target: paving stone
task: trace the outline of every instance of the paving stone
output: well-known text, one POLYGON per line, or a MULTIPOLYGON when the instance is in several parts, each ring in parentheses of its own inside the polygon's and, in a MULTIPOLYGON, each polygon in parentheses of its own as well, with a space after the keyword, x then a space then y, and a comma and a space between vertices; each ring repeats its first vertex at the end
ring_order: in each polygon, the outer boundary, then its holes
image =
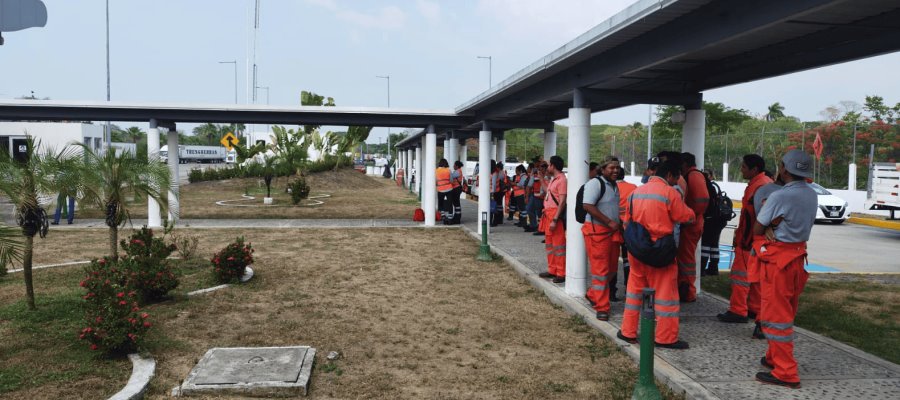
POLYGON ((815 380, 801 378, 801 389, 792 389, 769 385, 765 385, 755 381, 719 382, 702 384, 722 399, 750 399, 754 400, 787 399, 844 400, 848 399, 861 400, 871 399, 875 400, 896 399, 900 398, 900 379, 865 379, 843 380, 815 380))
POLYGON ((196 394, 227 393, 257 396, 292 396, 298 394, 306 394, 316 350, 308 346, 235 348, 211 348, 192 370, 181 386, 181 394, 187 396, 196 394))

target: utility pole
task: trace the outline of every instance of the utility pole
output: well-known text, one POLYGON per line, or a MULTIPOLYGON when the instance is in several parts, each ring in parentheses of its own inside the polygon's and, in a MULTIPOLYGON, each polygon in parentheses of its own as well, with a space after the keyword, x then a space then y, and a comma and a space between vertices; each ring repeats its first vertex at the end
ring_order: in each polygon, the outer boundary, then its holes
MULTIPOLYGON (((106 0, 106 64, 107 102, 111 101, 111 90, 110 67, 109 25, 109 0, 106 0)), ((105 132, 107 149, 111 148, 111 130, 110 121, 106 121, 105 132)))

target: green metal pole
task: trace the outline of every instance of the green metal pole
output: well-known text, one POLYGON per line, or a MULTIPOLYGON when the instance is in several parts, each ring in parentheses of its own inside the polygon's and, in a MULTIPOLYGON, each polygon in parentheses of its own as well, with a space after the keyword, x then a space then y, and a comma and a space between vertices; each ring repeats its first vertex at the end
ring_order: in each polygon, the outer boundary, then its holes
POLYGON ((644 288, 642 294, 641 318, 640 327, 640 355, 639 378, 632 396, 632 400, 654 400, 661 399, 661 394, 655 383, 653 374, 654 366, 655 313, 654 304, 655 288, 644 288))
POLYGON ((488 242, 488 215, 487 211, 482 213, 481 224, 482 240, 477 258, 477 260, 482 261, 492 261, 492 257, 490 248, 488 242))

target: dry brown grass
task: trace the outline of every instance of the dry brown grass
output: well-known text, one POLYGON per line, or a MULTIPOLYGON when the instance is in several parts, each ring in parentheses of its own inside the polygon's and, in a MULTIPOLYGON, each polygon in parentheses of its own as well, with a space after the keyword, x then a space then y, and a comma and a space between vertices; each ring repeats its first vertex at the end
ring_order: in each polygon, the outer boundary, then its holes
MULTIPOLYGON (((634 363, 594 330, 554 306, 501 262, 475 262, 477 244, 457 230, 408 229, 248 230, 193 230, 200 238, 200 255, 209 255, 237 235, 244 235, 257 249, 256 277, 248 284, 189 299, 183 296, 149 307, 155 324, 147 349, 159 361, 149 398, 162 398, 187 375, 199 357, 210 347, 310 345, 319 349, 311 383, 310 398, 629 398, 636 373, 634 363), (326 361, 324 355, 334 349, 344 356, 336 362, 326 361)), ((127 376, 106 382, 95 375, 85 375, 75 384, 46 383, 4 394, 10 398, 102 397, 122 386, 127 376)), ((62 242, 101 242, 73 249, 67 257, 84 259, 103 251, 103 231, 59 231, 39 246, 55 246, 62 242)), ((39 298, 76 285, 80 276, 74 268, 36 271, 39 298)), ((27 363, 34 368, 52 368, 65 349, 53 348, 41 357, 11 360, 0 354, 0 363, 27 363)), ((0 308, 21 297, 21 284, 0 284, 0 308)), ((25 339, 15 329, 3 329, 4 345, 25 339)), ((196 285, 206 273, 188 274, 196 285)))
MULTIPOLYGON (((338 218, 355 219, 410 219, 417 202, 409 192, 398 188, 393 180, 366 176, 351 168, 308 175, 307 180, 313 194, 330 194, 329 198, 322 199, 326 204, 313 207, 291 206, 290 195, 284 192, 289 178, 278 178, 272 184, 272 194, 276 206, 267 207, 262 205, 265 189, 262 179, 252 178, 205 182, 183 185, 181 189, 181 218, 233 218, 238 219, 279 218, 328 219, 338 218), (260 207, 234 207, 215 205, 220 200, 240 200, 245 192, 255 197, 256 201, 242 202, 238 204, 254 204, 260 207)), ((146 200, 140 200, 130 207, 134 216, 146 215, 146 200)), ((89 209, 76 213, 78 218, 100 218, 100 211, 89 209)))

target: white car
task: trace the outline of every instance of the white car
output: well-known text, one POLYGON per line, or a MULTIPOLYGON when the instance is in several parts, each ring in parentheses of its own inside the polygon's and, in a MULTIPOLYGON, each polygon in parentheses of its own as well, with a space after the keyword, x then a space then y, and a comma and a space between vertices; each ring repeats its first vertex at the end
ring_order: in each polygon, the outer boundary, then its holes
POLYGON ((844 200, 836 196, 818 184, 812 183, 810 186, 816 191, 818 200, 818 207, 816 217, 816 221, 829 221, 835 224, 842 224, 849 216, 848 207, 848 203, 844 200))

